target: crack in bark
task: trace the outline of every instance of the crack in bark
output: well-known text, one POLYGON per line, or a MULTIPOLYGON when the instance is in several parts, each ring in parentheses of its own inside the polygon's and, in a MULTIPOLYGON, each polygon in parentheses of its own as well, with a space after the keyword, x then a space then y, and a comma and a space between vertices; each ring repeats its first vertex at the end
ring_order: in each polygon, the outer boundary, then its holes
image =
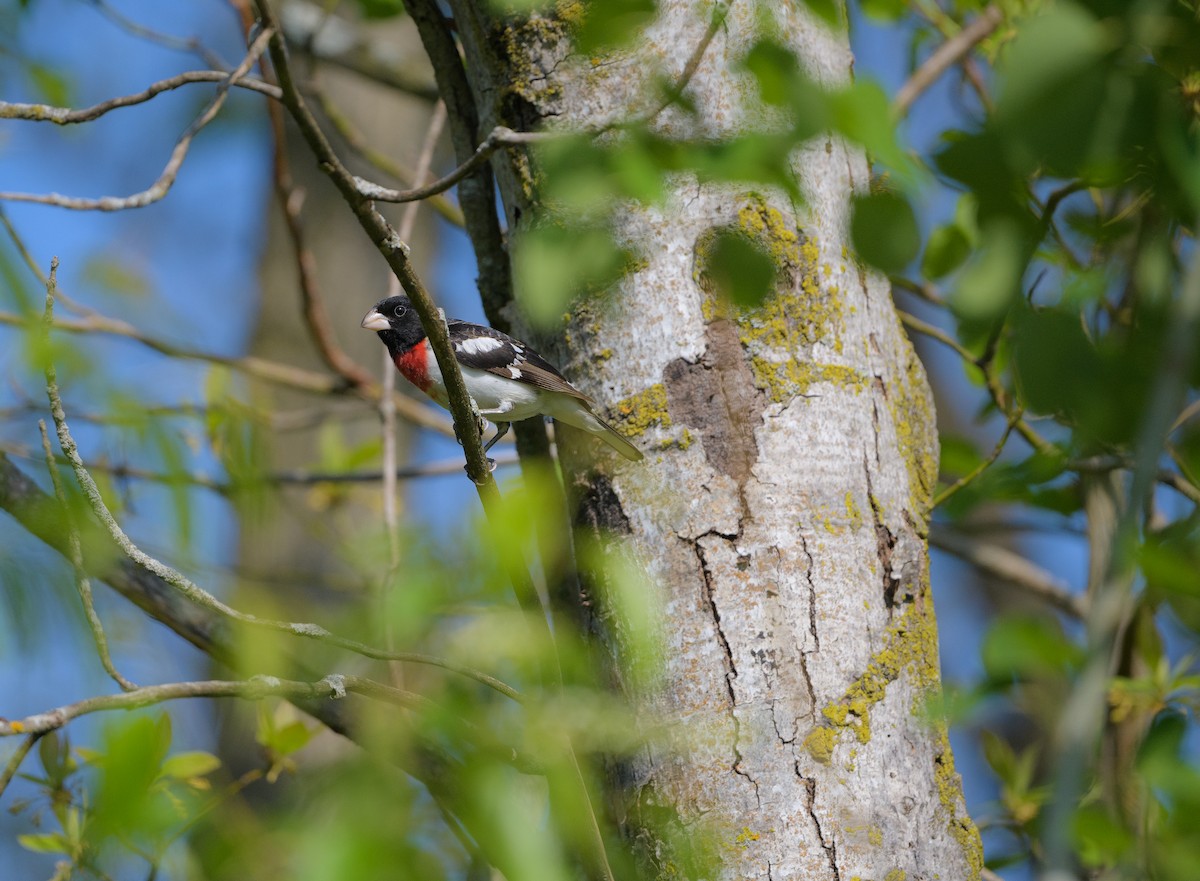
POLYGON ((898 539, 883 522, 882 513, 873 491, 873 487, 867 455, 864 451, 862 461, 868 489, 868 498, 872 513, 877 544, 877 555, 881 569, 884 602, 890 616, 896 604, 896 597, 901 581, 895 576, 892 564, 898 539))
POLYGON ((835 881, 840 881, 841 877, 837 864, 836 841, 831 838, 827 840, 815 809, 816 779, 806 777, 801 773, 798 764, 794 767, 796 775, 802 782, 806 791, 806 808, 816 830, 821 846, 826 852, 835 881))
POLYGON ((753 785, 758 807, 762 808, 761 795, 758 783, 751 775, 742 768, 743 755, 740 750, 740 720, 735 711, 738 704, 733 682, 739 675, 730 644, 724 632, 714 590, 714 580, 707 561, 702 543, 703 539, 714 536, 731 543, 735 542, 741 533, 739 523, 739 533, 734 535, 723 534, 715 530, 711 530, 698 537, 693 544, 697 558, 701 566, 705 596, 714 624, 716 635, 724 653, 727 670, 725 678, 729 700, 729 714, 734 730, 733 744, 734 760, 731 769, 735 774, 746 779, 753 785))
POLYGON ((732 651, 722 627, 720 613, 715 600, 713 578, 701 543, 703 539, 709 536, 717 536, 729 541, 735 538, 711 530, 698 538, 693 544, 696 555, 701 567, 702 576, 704 581, 704 595, 714 622, 716 635, 725 655, 727 670, 725 677, 730 703, 731 714, 737 702, 732 680, 737 678, 738 674, 732 651))
MULTIPOLYGON (((813 639, 814 647, 811 651, 820 652, 820 641, 816 613, 816 591, 813 573, 815 562, 812 554, 808 546, 806 538, 801 529, 798 533, 802 550, 807 560, 808 565, 805 571, 805 577, 809 590, 809 632, 813 639)), ((802 651, 801 656, 807 653, 802 651)))

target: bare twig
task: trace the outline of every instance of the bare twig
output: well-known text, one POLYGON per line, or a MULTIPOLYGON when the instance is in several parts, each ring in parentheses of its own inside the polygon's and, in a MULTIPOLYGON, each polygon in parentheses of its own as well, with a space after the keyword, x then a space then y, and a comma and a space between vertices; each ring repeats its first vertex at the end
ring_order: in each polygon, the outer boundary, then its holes
POLYGON ((403 706, 429 706, 431 702, 419 695, 390 688, 360 677, 336 674, 314 682, 306 682, 262 676, 243 681, 221 680, 180 682, 141 687, 120 694, 91 697, 18 720, 0 720, 0 737, 20 735, 42 735, 61 728, 76 718, 98 712, 134 709, 179 699, 228 697, 247 700, 260 700, 267 697, 342 699, 349 691, 403 706))
POLYGON ((187 155, 194 137, 218 114, 228 95, 230 87, 245 76, 269 43, 273 32, 267 27, 253 43, 238 67, 219 83, 215 96, 208 106, 192 123, 178 140, 165 167, 157 180, 146 190, 124 197, 81 198, 64 196, 56 193, 40 194, 13 192, 0 192, 0 201, 12 201, 51 205, 74 210, 116 211, 142 207, 160 200, 169 192, 187 155))
MULTIPOLYGON (((284 214, 285 225, 293 250, 297 270, 303 317, 308 333, 324 363, 353 387, 360 388, 369 387, 373 382, 369 372, 346 353, 337 340, 326 310, 318 279, 315 254, 307 247, 301 215, 305 192, 294 184, 287 152, 283 110, 278 104, 272 104, 268 109, 273 137, 273 180, 276 197, 284 214)), ((264 78, 270 78, 270 71, 263 65, 264 78)))
POLYGON ((664 111, 678 101, 690 83, 711 43, 724 24, 733 0, 725 0, 714 5, 707 28, 688 59, 680 75, 669 92, 660 103, 642 122, 651 122, 664 111))
MULTIPOLYGON (((413 172, 403 167, 393 159, 370 145, 338 105, 329 99, 326 93, 309 85, 306 91, 313 95, 325 116, 348 146, 363 159, 387 175, 411 186, 422 183, 413 172)), ((461 209, 443 194, 435 194, 425 200, 443 219, 460 228, 465 225, 465 220, 461 209)))
POLYGON ((983 472, 999 458, 1016 423, 1020 418, 1021 412, 1018 408, 1015 412, 1015 418, 1010 418, 1000 438, 987 458, 982 461, 972 470, 934 497, 932 507, 936 507, 944 503, 956 493, 978 478, 983 472))
POLYGON ((911 330, 936 340, 951 348, 967 362, 973 364, 977 362, 977 357, 954 338, 938 328, 923 321, 910 313, 897 309, 897 313, 902 323, 911 330))
MULTIPOLYGON (((148 101, 160 94, 193 83, 220 83, 230 79, 230 73, 214 70, 185 72, 154 83, 140 92, 114 98, 86 108, 74 109, 42 104, 0 102, 0 119, 14 119, 51 122, 60 125, 68 125, 92 121, 115 109, 137 105, 148 101)), ((242 78, 229 85, 257 92, 277 100, 281 94, 277 87, 253 78, 242 78)))
POLYGON ((0 797, 2 797, 12 779, 16 774, 22 762, 42 735, 38 734, 30 734, 17 748, 0 773, 0 797))
MULTIPOLYGON (((105 474, 117 480, 138 480, 167 485, 186 484, 228 496, 232 495, 245 486, 223 481, 201 472, 177 473, 153 471, 119 463, 87 462, 84 466, 91 472, 105 474)), ((253 486, 312 486, 322 484, 361 484, 378 482, 383 479, 381 471, 324 472, 296 469, 269 473, 254 482, 253 486)), ((461 459, 445 459, 414 466, 398 466, 394 471, 397 481, 460 474, 462 470, 461 459)), ((27 447, 0 444, 0 451, 19 458, 32 458, 27 447)), ((518 464, 517 456, 513 453, 494 457, 498 468, 518 464)), ((60 464, 71 464, 64 456, 57 455, 54 460, 60 464)))
POLYGON ((169 49, 194 54, 211 67, 224 71, 228 66, 216 53, 210 50, 196 37, 180 38, 151 29, 127 17, 103 0, 86 0, 94 7, 123 30, 136 37, 169 49))
MULTIPOLYGON (((1066 466, 1068 470, 1083 474, 1107 472, 1118 469, 1131 469, 1135 466, 1132 458, 1116 456, 1098 456, 1087 459, 1070 461, 1066 466)), ((1200 505, 1200 489, 1181 474, 1164 468, 1156 471, 1154 478, 1157 483, 1169 487, 1185 497, 1194 504, 1200 505)))
POLYGON ((562 137, 558 134, 538 132, 515 132, 505 126, 496 126, 473 155, 444 177, 430 184, 406 190, 389 189, 358 177, 352 179, 358 193, 362 198, 391 203, 402 203, 426 199, 449 189, 486 163, 495 152, 503 147, 526 145, 562 137))
POLYGON ((415 61, 410 65, 403 64, 404 56, 398 54, 395 42, 383 39, 371 40, 367 30, 359 28, 345 18, 330 18, 318 4, 303 2, 289 2, 281 12, 282 27, 287 38, 320 62, 344 69, 377 83, 432 103, 439 97, 436 87, 428 73, 428 68, 415 61))
POLYGON ((918 282, 899 276, 893 276, 889 278, 893 285, 911 293, 932 304, 941 307, 949 306, 946 300, 930 282, 918 282))
MULTIPOLYGON (((341 394, 351 391, 368 401, 377 400, 380 391, 376 385, 363 389, 348 389, 343 381, 333 376, 253 356, 236 357, 219 355, 178 346, 148 335, 126 322, 94 313, 86 319, 55 319, 52 324, 53 329, 74 333, 97 333, 127 338, 169 357, 216 364, 267 382, 317 394, 341 394)), ((447 420, 433 409, 407 397, 396 396, 397 406, 406 419, 451 437, 452 431, 447 420)), ((0 325, 28 327, 28 319, 12 313, 0 312, 0 325)))
POLYGON ((967 538, 943 527, 935 527, 930 533, 929 540, 931 545, 947 552, 969 563, 987 575, 1019 588, 1076 618, 1086 617, 1087 603, 1085 598, 1071 593, 1069 587, 1024 557, 1004 547, 967 538))
POLYGON ((48 472, 58 501, 61 507, 63 522, 67 532, 68 560, 72 567, 77 590, 88 621, 102 666, 111 678, 126 692, 137 688, 136 684, 125 678, 116 668, 112 660, 103 626, 94 606, 90 580, 84 571, 81 545, 78 533, 58 471, 52 451, 44 420, 38 422, 48 472))
POLYGON ((893 103, 893 115, 897 118, 903 117, 916 99, 927 89, 950 67, 959 61, 997 28, 1003 19, 1003 13, 998 5, 990 4, 981 15, 940 46, 912 75, 900 90, 893 103))

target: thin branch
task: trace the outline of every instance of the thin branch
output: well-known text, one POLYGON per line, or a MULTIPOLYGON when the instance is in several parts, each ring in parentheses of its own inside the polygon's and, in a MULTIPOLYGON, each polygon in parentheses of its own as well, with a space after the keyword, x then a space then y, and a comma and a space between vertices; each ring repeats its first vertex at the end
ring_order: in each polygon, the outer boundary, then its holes
MULTIPOLYGON (((69 429, 59 393, 53 364, 48 364, 45 370, 47 393, 60 444, 95 515, 124 554, 140 567, 173 587, 194 603, 240 623, 314 640, 378 660, 410 660, 410 653, 389 652, 333 633, 319 625, 305 622, 290 622, 267 619, 232 608, 176 570, 144 552, 136 546, 112 516, 93 479, 83 463, 69 429)), ((45 325, 48 333, 52 312, 57 263, 57 257, 52 263, 47 290, 45 325)), ((512 698, 516 692, 488 675, 471 672, 470 676, 512 698)))
MULTIPOLYGON (((365 484, 383 481, 382 471, 377 470, 342 472, 327 472, 296 469, 269 473, 256 480, 238 484, 223 481, 202 472, 174 473, 149 470, 121 463, 87 462, 84 466, 91 472, 105 474, 116 480, 138 480, 167 485, 185 484, 227 496, 231 496, 249 486, 311 486, 323 484, 365 484)), ((397 481, 459 474, 462 470, 462 462, 458 459, 444 459, 413 466, 397 466, 394 473, 397 481)), ((0 451, 21 458, 32 458, 27 447, 0 444, 0 451)), ((519 464, 517 456, 512 453, 494 457, 497 468, 519 464)), ((58 464, 70 465, 70 461, 60 454, 54 457, 58 464)))
POLYGON ((422 200, 446 191, 484 165, 496 151, 503 147, 526 145, 562 137, 555 133, 529 132, 515 132, 505 126, 497 126, 469 158, 444 177, 430 184, 406 190, 398 190, 387 188, 358 177, 353 178, 356 189, 363 198, 390 203, 402 203, 422 200))
MULTIPOLYGON (((337 340, 326 310, 318 279, 315 254, 308 247, 300 214, 305 192, 294 184, 287 153, 283 111, 279 104, 272 104, 268 109, 273 139, 273 181, 276 197, 284 214, 285 225, 292 247, 297 270, 303 317, 310 338, 324 363, 354 388, 369 387, 373 382, 371 374, 346 353, 337 340)), ((270 76, 269 70, 263 65, 264 79, 270 76)))
POLYGON ((372 81, 431 103, 439 99, 438 90, 429 75, 427 66, 415 62, 411 65, 396 63, 406 56, 399 55, 394 41, 381 39, 373 40, 363 35, 363 31, 345 19, 328 17, 323 9, 314 4, 294 0, 286 5, 281 16, 285 36, 319 62, 344 69, 372 81))
POLYGON ((1024 418, 1019 405, 1010 410, 1005 392, 991 369, 995 346, 995 336, 982 356, 976 356, 948 334, 904 311, 896 309, 900 319, 904 325, 914 331, 930 337, 950 347, 966 362, 976 367, 982 372, 988 392, 998 410, 1003 413, 1012 427, 1038 452, 1047 453, 1054 447, 1035 431, 1024 418))
MULTIPOLYGON (((154 83, 140 92, 110 99, 87 108, 75 109, 42 104, 0 102, 0 119, 17 119, 31 121, 48 121, 62 126, 92 121, 115 109, 137 105, 148 101, 160 94, 193 83, 221 83, 230 79, 230 73, 214 70, 185 72, 154 83)), ((281 94, 277 87, 254 78, 241 78, 230 85, 256 92, 278 100, 281 94)))
POLYGON ((351 692, 409 707, 428 706, 431 702, 419 695, 390 688, 360 677, 336 674, 314 682, 307 682, 260 676, 244 681, 217 680, 181 682, 142 687, 119 694, 92 697, 17 720, 0 720, 0 737, 25 734, 42 735, 61 728, 76 718, 98 712, 134 709, 179 699, 230 697, 247 700, 259 700, 270 697, 324 699, 341 699, 351 692))
POLYGON ((18 771, 21 764, 42 735, 38 734, 30 734, 18 747, 9 760, 0 774, 0 797, 2 797, 9 784, 18 771))
POLYGON ((970 564, 989 576, 1021 589, 1069 615, 1082 620, 1086 616, 1088 603, 1084 597, 1071 593, 1069 587, 1024 557, 1004 547, 972 540, 942 527, 935 527, 929 534, 930 545, 947 552, 970 564))
POLYGON ((714 5, 707 28, 688 59, 679 77, 663 100, 642 122, 647 123, 652 121, 668 108, 677 102, 687 88, 700 65, 711 43, 726 21, 733 0, 727 0, 714 5))
POLYGON ((161 200, 170 190, 186 157, 195 136, 218 114, 228 95, 230 87, 245 76, 268 45, 273 34, 271 28, 266 28, 253 43, 240 64, 218 86, 216 95, 205 110, 192 122, 177 142, 165 167, 157 180, 146 190, 124 197, 81 198, 64 196, 56 193, 40 194, 13 192, 0 192, 0 201, 11 201, 50 205, 75 210, 116 211, 142 207, 161 200))
MULTIPOLYGON (((253 356, 234 357, 215 354, 178 346, 148 335, 126 322, 97 314, 84 319, 55 319, 52 325, 54 329, 72 333, 97 333, 127 338, 171 358, 194 360, 223 366, 260 380, 315 394, 344 394, 350 391, 367 401, 377 400, 380 392, 376 385, 360 389, 350 389, 337 377, 253 356)), ((396 399, 398 410, 410 421, 448 436, 453 436, 447 420, 431 408, 411 398, 397 395, 396 399)), ((22 316, 0 311, 0 324, 26 328, 30 322, 22 316)))
MULTIPOLYGON (((1102 473, 1120 469, 1132 469, 1136 466, 1131 458, 1118 456, 1098 456, 1087 459, 1070 461, 1066 466, 1068 470, 1080 473, 1102 473)), ((1157 483, 1169 487, 1185 497, 1194 504, 1200 505, 1200 488, 1192 483, 1183 475, 1165 468, 1156 470, 1154 478, 1157 483)))
MULTIPOLYGON (((310 86, 305 89, 315 98, 322 112, 352 151, 385 174, 409 185, 422 183, 416 175, 403 167, 389 156, 371 146, 337 104, 331 100, 323 90, 310 86)), ((431 207, 448 222, 460 228, 464 227, 465 221, 462 210, 443 194, 434 194, 427 199, 431 207)))
POLYGON ((947 307, 948 303, 930 282, 918 282, 899 276, 893 276, 889 278, 893 286, 903 289, 938 307, 947 307))
POLYGON ((897 313, 902 323, 911 330, 936 340, 953 349, 965 361, 974 365, 978 361, 977 357, 953 337, 936 327, 923 321, 910 313, 897 309, 897 313))
POLYGON ((102 666, 111 678, 125 691, 136 689, 137 685, 124 677, 116 668, 112 660, 103 626, 94 606, 90 580, 85 573, 79 536, 55 462, 44 420, 38 422, 48 472, 60 507, 67 534, 68 560, 72 567, 77 590, 81 600, 102 666))
POLYGON ((982 461, 972 470, 934 497, 932 504, 934 508, 942 504, 976 479, 999 458, 1016 423, 1020 418, 1021 411, 1018 409, 1015 414, 1015 418, 1010 418, 1000 438, 987 458, 982 461))
POLYGON ((86 0, 121 29, 134 36, 169 49, 194 54, 211 67, 222 70, 227 68, 227 64, 215 53, 210 50, 196 37, 181 38, 154 30, 127 17, 103 0, 86 0))
POLYGON ((902 118, 915 100, 935 82, 944 72, 963 58, 992 33, 1003 20, 1003 13, 997 4, 991 4, 971 24, 964 27, 934 51, 911 76, 898 93, 893 103, 892 111, 895 118, 902 118))

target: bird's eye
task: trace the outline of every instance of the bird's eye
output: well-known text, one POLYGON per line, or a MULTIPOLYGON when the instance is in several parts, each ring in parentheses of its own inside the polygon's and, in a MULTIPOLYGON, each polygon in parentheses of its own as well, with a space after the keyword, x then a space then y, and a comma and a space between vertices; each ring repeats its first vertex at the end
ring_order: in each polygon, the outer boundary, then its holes
POLYGON ((399 318, 403 317, 407 313, 407 308, 403 305, 398 305, 394 308, 393 313, 394 317, 399 318))

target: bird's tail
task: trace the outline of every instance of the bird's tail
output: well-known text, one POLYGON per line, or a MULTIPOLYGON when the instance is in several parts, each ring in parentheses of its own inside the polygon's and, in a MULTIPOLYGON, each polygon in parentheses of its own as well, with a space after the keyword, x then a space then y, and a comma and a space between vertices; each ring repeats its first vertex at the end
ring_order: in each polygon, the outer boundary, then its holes
POLYGON ((625 458, 631 461, 642 461, 645 455, 635 446, 593 411, 577 400, 572 400, 569 407, 559 408, 552 414, 556 419, 592 434, 609 445, 625 458))

